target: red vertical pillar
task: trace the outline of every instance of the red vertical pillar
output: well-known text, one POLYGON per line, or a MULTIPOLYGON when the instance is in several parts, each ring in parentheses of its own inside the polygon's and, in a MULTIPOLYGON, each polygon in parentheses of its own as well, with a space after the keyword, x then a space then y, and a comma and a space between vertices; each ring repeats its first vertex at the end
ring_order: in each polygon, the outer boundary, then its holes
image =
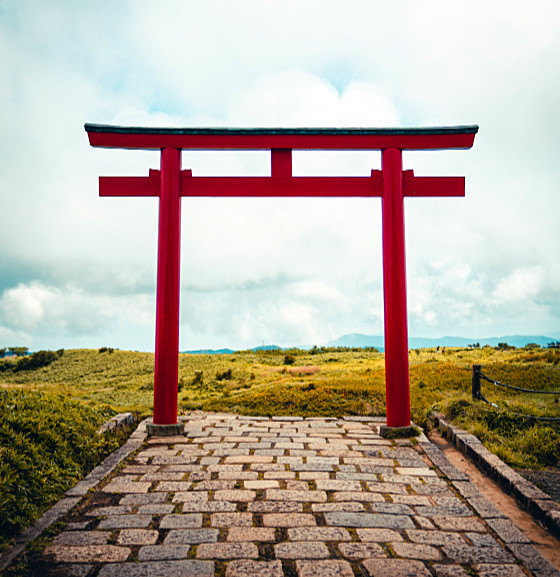
POLYGON ((292 149, 271 149, 271 177, 282 177, 286 178, 292 176, 292 149))
POLYGON ((410 427, 410 405, 406 291, 405 241, 404 224, 404 209, 402 183, 402 151, 397 149, 384 149, 382 154, 383 189, 382 210, 385 334, 386 401, 387 409, 387 427, 410 427))
POLYGON ((161 152, 161 184, 159 216, 158 256, 157 279, 155 363, 154 382, 154 409, 153 424, 158 425, 171 425, 177 423, 178 371, 179 336, 180 255, 180 193, 181 149, 165 148, 161 152))

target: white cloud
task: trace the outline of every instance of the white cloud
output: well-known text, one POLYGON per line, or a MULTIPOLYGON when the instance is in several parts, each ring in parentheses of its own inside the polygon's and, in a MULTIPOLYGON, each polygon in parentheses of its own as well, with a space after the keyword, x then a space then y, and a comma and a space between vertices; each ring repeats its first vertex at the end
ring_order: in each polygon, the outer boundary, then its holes
POLYGON ((493 296, 500 301, 512 302, 534 298, 539 295, 542 286, 543 272, 539 267, 533 267, 515 270, 507 277, 499 281, 494 291, 493 296))

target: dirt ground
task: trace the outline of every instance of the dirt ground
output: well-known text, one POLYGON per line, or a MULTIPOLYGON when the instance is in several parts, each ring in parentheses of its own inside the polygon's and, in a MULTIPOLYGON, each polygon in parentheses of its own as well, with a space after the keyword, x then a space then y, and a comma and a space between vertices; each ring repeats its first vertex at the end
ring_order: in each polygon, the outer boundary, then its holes
MULTIPOLYGON (((479 470, 464 454, 457 450, 455 446, 433 430, 429 436, 430 440, 438 446, 453 465, 465 473, 477 488, 530 539, 534 547, 560 571, 560 541, 550 534, 538 524, 529 513, 519 507, 514 498, 504 493, 498 485, 479 470)), ((556 475, 550 486, 556 490, 560 489, 560 476, 556 475)), ((551 493, 547 491, 553 498, 557 498, 551 493)), ((546 490, 541 485, 540 489, 546 490)), ((541 479, 547 477, 541 475, 541 479)), ((534 470, 529 473, 536 473, 534 470)), ((529 477, 525 477, 532 481, 529 477)))

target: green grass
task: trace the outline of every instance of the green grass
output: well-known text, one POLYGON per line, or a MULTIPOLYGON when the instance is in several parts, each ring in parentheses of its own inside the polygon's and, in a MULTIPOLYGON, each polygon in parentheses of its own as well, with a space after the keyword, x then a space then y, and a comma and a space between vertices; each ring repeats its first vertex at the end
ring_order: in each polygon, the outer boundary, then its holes
MULTIPOLYGON (((19 370, 9 361, 0 361, 0 520, 0 542, 25 527, 77 480, 85 475, 117 442, 95 436, 95 429, 115 412, 131 411, 142 417, 152 414, 154 354, 122 351, 69 350, 51 357, 47 366, 19 370)), ((229 355, 179 355, 179 410, 230 411, 245 414, 318 416, 385 415, 384 355, 371 350, 339 350, 317 349, 313 351, 284 351, 242 352, 229 355)), ((560 417, 558 396, 527 394, 498 389, 483 381, 483 394, 502 408, 498 409, 470 398, 472 363, 481 364, 483 372, 496 380, 520 387, 548 390, 560 390, 560 351, 542 349, 502 351, 491 349, 448 349, 444 355, 434 349, 412 351, 409 357, 410 371, 411 415, 417 425, 427 427, 433 414, 438 412, 478 436, 488 448, 509 464, 520 467, 557 466, 560 458, 560 427, 556 424, 538 423, 511 413, 560 417)))
POLYGON ((82 478, 123 441, 123 435, 97 435, 95 430, 115 412, 110 407, 101 405, 93 406, 54 393, 41 393, 29 390, 2 388, 0 392, 0 550, 4 549, 14 538, 60 498, 62 494, 82 478))

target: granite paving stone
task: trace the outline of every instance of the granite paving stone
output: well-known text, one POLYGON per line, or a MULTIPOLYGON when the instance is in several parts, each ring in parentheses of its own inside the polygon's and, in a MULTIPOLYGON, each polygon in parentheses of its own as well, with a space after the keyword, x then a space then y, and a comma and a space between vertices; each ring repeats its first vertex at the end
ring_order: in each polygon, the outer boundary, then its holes
POLYGON ((156 481, 181 481, 185 476, 185 472, 179 471, 173 471, 163 470, 165 471, 160 471, 148 473, 144 474, 140 479, 141 482, 156 481))
POLYGON ((225 462, 227 464, 256 464, 273 463, 273 456, 243 455, 239 455, 237 456, 232 456, 226 457, 225 462))
POLYGON ((350 563, 339 560, 326 560, 313 562, 305 561, 297 561, 296 565, 298 577, 355 577, 350 563))
POLYGON ((200 529, 178 529, 170 530, 164 541, 164 545, 189 544, 209 543, 216 542, 218 539, 219 531, 216 529, 202 528, 200 529))
POLYGON ((243 541, 266 542, 272 542, 276 540, 276 532, 274 528, 264 527, 244 527, 239 526, 235 527, 231 527, 228 532, 227 541, 243 541))
POLYGON ((428 477, 433 476, 433 477, 437 476, 436 471, 428 468, 410 467, 396 467, 396 472, 404 476, 408 475, 417 476, 423 476, 428 477))
POLYGON ((88 516, 98 517, 105 516, 109 516, 127 514, 131 514, 133 511, 133 507, 130 505, 119 505, 117 506, 97 507, 86 512, 85 514, 88 516))
POLYGON ((286 490, 291 491, 309 491, 309 484, 307 481, 297 480, 287 480, 286 483, 286 490))
POLYGON ((133 494, 127 495, 120 500, 118 504, 126 506, 130 505, 131 506, 147 504, 164 503, 167 499, 167 494, 163 493, 150 493, 148 494, 133 494))
POLYGON ((413 560, 393 559, 378 559, 372 558, 364 561, 363 565, 367 572, 367 575, 371 577, 432 577, 431 573, 422 562, 413 560))
POLYGON ((148 545, 140 548, 138 555, 139 561, 154 561, 163 560, 186 559, 190 549, 190 545, 148 545))
POLYGON ((463 535, 475 546, 478 547, 499 547, 499 544, 492 535, 485 533, 470 533, 468 532, 463 535))
POLYGON ((351 543, 340 543, 338 546, 340 553, 346 558, 350 560, 358 560, 375 557, 386 557, 387 555, 381 546, 375 543, 361 543, 353 542, 351 543))
POLYGON ((193 491, 209 491, 232 490, 235 488, 236 481, 232 479, 226 480, 221 479, 217 480, 205 480, 198 482, 193 485, 193 491))
POLYGON ((434 517, 430 520, 440 529, 446 531, 464 531, 485 532, 486 529, 483 523, 476 517, 434 517))
POLYGON ((276 558, 281 559, 326 559, 330 557, 330 553, 328 548, 324 542, 283 542, 274 546, 274 550, 276 558))
POLYGON ((310 514, 294 513, 272 513, 263 515, 263 525, 269 527, 287 528, 296 527, 308 527, 316 525, 316 521, 314 516, 310 514))
POLYGON ((85 546, 50 546, 46 548, 44 553, 46 556, 53 555, 57 563, 74 563, 123 562, 127 560, 131 552, 130 548, 104 544, 97 545, 92 544, 85 546))
POLYGON ((469 577, 469 575, 463 567, 455 564, 451 565, 438 564, 434 564, 431 568, 435 571, 436 577, 469 577))
POLYGON ((347 527, 365 527, 403 529, 414 528, 414 524, 410 516, 400 515, 379 514, 367 513, 326 512, 324 515, 327 525, 347 527))
POLYGON ((237 504, 224 501, 185 501, 182 506, 182 511, 185 513, 204 513, 227 512, 235 512, 237 509, 237 504))
POLYGON ((401 484, 383 482, 377 481, 372 482, 367 482, 367 487, 369 491, 374 492, 392 494, 400 494, 405 495, 409 494, 405 486, 401 484))
POLYGON ((204 543, 197 546, 196 555, 197 559, 207 559, 211 560, 226 559, 258 559, 258 549, 255 544, 247 542, 221 542, 219 543, 204 543))
POLYGON ((469 545, 459 545, 451 544, 442 548, 446 556, 461 564, 470 563, 510 563, 514 562, 514 558, 510 554, 500 547, 476 547, 469 545))
POLYGON ((497 565, 480 563, 481 564, 474 564, 473 567, 476 570, 479 577, 524 577, 526 575, 520 567, 514 564, 497 565))
MULTIPOLYGON (((219 471, 218 476, 219 480, 250 481, 254 481, 258 479, 258 473, 255 471, 219 471)), ((245 488, 254 488, 252 487, 248 487, 245 482, 245 488)))
POLYGON ((295 472, 283 470, 278 471, 265 471, 262 477, 266 480, 278 480, 295 479, 295 472))
POLYGON ((468 499, 468 502, 483 519, 496 518, 504 518, 504 514, 492 504, 486 497, 481 496, 479 497, 472 497, 468 499))
POLYGON ((247 512, 225 512, 221 513, 215 513, 211 515, 211 526, 218 527, 230 527, 237 526, 250 527, 253 523, 253 517, 251 513, 247 512))
POLYGON ((281 562, 277 560, 273 561, 234 560, 228 563, 226 567, 226 577, 283 577, 284 575, 281 562))
POLYGON ((215 492, 214 496, 214 500, 218 501, 243 502, 247 502, 255 500, 256 495, 255 491, 249 490, 220 490, 215 492))
POLYGON ((330 472, 317 472, 303 471, 299 473, 299 480, 313 481, 326 479, 330 479, 330 472))
POLYGON ((153 473, 157 472, 160 468, 159 466, 147 465, 127 465, 121 470, 121 474, 129 474, 136 475, 149 473, 153 473))
POLYGON ((110 536, 110 533, 105 531, 65 531, 54 538, 52 545, 57 546, 82 546, 106 544, 110 536))
POLYGON ((122 545, 152 545, 157 542, 159 534, 157 530, 145 529, 124 529, 119 532, 117 540, 117 544, 122 545))
POLYGON ((414 516, 413 519, 416 524, 420 529, 425 530, 434 530, 435 526, 431 520, 425 517, 419 516, 414 516))
POLYGON ((440 485, 414 482, 410 483, 410 487, 413 493, 420 495, 437 496, 453 496, 453 492, 449 488, 447 485, 440 485))
POLYGON ((120 563, 113 563, 103 566, 98 574, 98 577, 205 577, 212 577, 214 574, 214 564, 208 561, 186 560, 166 560, 162 561, 156 561, 124 564, 120 563))
POLYGON ((276 480, 245 480, 244 485, 245 489, 257 490, 261 490, 273 488, 278 488, 280 483, 276 480))
POLYGON ((396 542, 394 543, 390 543, 390 546, 396 556, 412 559, 427 560, 440 560, 442 556, 439 550, 434 547, 429 545, 401 542, 396 542))
POLYGON ((138 507, 137 514, 163 515, 167 515, 173 512, 176 507, 172 504, 146 504, 138 507))
POLYGON ((457 505, 426 505, 416 506, 415 509, 418 515, 426 517, 469 517, 472 515, 472 511, 465 505, 459 502, 457 505))
POLYGON ((439 546, 447 545, 453 543, 464 545, 465 541, 458 533, 439 531, 410 529, 405 531, 405 533, 412 542, 420 544, 439 546))
POLYGON ((98 529, 112 529, 135 528, 146 528, 152 521, 152 515, 118 515, 116 516, 110 516, 101 520, 98 526, 98 529))
POLYGON ((183 481, 161 481, 156 484, 155 491, 160 492, 179 492, 188 491, 192 484, 191 482, 183 481))
POLYGON ((292 541, 351 541, 351 536, 348 530, 344 528, 334 527, 306 527, 304 528, 289 528, 287 532, 288 534, 288 539, 292 541))
POLYGON ((190 492, 179 492, 175 493, 173 499, 173 503, 190 502, 196 501, 197 502, 208 502, 209 493, 206 491, 192 491, 190 492))
POLYGON ((508 519, 501 519, 487 519, 488 524, 505 543, 530 543, 529 538, 523 533, 508 519))
POLYGON ((408 515, 412 516, 413 512, 411 508, 407 505, 394 503, 384 502, 375 502, 370 504, 370 508, 372 512, 378 513, 382 513, 400 515, 408 515))
POLYGON ((303 512, 303 504, 295 502, 267 501, 256 501, 248 504, 247 509, 248 511, 258 513, 296 513, 303 512))
POLYGON ((118 478, 118 480, 114 480, 110 482, 100 490, 107 493, 147 493, 153 484, 152 482, 139 482, 127 480, 124 478, 118 478))
POLYGON ((334 503, 324 503, 312 504, 311 508, 314 513, 327 512, 331 511, 346 512, 365 512, 366 510, 362 503, 352 502, 338 502, 334 503))
POLYGON ((431 505, 430 499, 426 496, 415 495, 407 494, 403 495, 399 494, 391 495, 391 499, 393 503, 411 505, 431 505))
POLYGON ((170 529, 191 528, 202 527, 202 522, 203 518, 201 513, 189 513, 187 514, 172 514, 164 516, 161 520, 159 525, 160 529, 170 529))
POLYGON ((254 471, 260 472, 273 471, 285 471, 287 470, 285 465, 281 463, 255 463, 250 465, 250 469, 254 471))
POLYGON ((396 531, 390 529, 372 528, 360 528, 356 531, 360 540, 364 542, 370 542, 385 543, 403 541, 402 536, 396 531))
POLYGON ((340 491, 333 493, 332 497, 334 501, 338 502, 347 501, 376 502, 384 502, 384 497, 380 493, 366 492, 365 491, 359 492, 340 491))
POLYGON ((325 491, 306 491, 288 490, 270 489, 266 491, 266 499, 273 501, 284 501, 307 502, 305 503, 314 502, 327 502, 327 496, 325 491))
POLYGON ((179 464, 194 464, 199 456, 197 455, 187 454, 189 455, 156 455, 152 460, 152 464, 156 465, 179 464))
POLYGON ((363 490, 359 481, 335 479, 317 479, 316 482, 316 486, 318 490, 329 491, 338 491, 359 492, 363 490))

